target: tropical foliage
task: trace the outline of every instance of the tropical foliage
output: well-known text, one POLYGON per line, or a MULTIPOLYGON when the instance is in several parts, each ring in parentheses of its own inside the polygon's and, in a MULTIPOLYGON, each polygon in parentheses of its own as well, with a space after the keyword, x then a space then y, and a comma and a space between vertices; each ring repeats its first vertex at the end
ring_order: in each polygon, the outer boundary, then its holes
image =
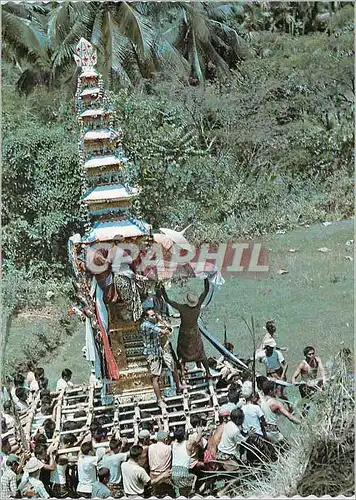
POLYGON ((74 48, 81 36, 91 40, 98 50, 101 69, 108 83, 123 85, 135 84, 142 79, 150 79, 159 73, 175 73, 185 82, 189 76, 191 83, 196 84, 214 78, 229 74, 229 69, 238 67, 240 62, 251 54, 251 48, 248 44, 256 31, 265 30, 296 35, 319 31, 332 33, 332 12, 341 8, 334 2, 273 2, 269 3, 203 2, 176 2, 172 3, 138 2, 73 2, 66 1, 50 4, 21 4, 9 2, 2 6, 3 40, 3 57, 16 65, 20 72, 18 87, 28 93, 38 82, 51 86, 66 79, 73 79, 75 68, 72 58, 74 48))
POLYGON ((79 36, 86 36, 95 41, 103 71, 112 84, 111 96, 124 133, 123 145, 134 165, 130 173, 142 187, 141 212, 159 225, 184 226, 194 221, 194 237, 199 240, 262 234, 281 227, 291 227, 327 217, 340 218, 353 214, 352 187, 354 91, 353 54, 353 7, 347 4, 325 11, 325 5, 313 2, 257 4, 189 3, 64 3, 54 4, 4 4, 3 9, 4 40, 3 95, 3 242, 4 262, 27 268, 36 265, 44 272, 50 268, 60 273, 66 270, 66 240, 73 231, 82 231, 84 218, 78 204, 83 182, 78 165, 78 131, 73 103, 72 87, 64 82, 75 72, 72 60, 73 48, 79 36), (304 29, 291 31, 288 27, 290 16, 305 23, 304 29), (14 92, 15 81, 32 92, 21 96, 14 92), (132 87, 117 89, 126 80, 132 87))

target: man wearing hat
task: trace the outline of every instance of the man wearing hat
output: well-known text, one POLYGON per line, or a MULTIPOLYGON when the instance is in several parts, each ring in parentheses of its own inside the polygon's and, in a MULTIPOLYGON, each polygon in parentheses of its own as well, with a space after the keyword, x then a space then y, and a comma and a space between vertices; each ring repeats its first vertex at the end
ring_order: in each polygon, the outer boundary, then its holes
POLYGON ((15 497, 17 492, 17 484, 16 480, 17 472, 19 468, 20 461, 19 457, 14 454, 9 454, 6 462, 6 466, 1 478, 1 487, 2 497, 5 498, 11 497, 15 497))
MULTIPOLYGON (((157 442, 150 445, 148 449, 148 458, 151 480, 155 479, 163 473, 171 470, 172 456, 172 451, 171 446, 167 444, 168 437, 168 433, 160 429, 156 435, 157 442)), ((153 486, 153 495, 161 497, 167 495, 172 497, 174 493, 173 489, 169 481, 167 480, 153 486)))
POLYGON ((138 438, 138 443, 142 448, 142 452, 140 456, 139 464, 149 473, 148 451, 150 443, 150 437, 151 439, 150 431, 147 429, 143 429, 139 431, 138 438))
POLYGON ((35 496, 39 498, 43 498, 47 499, 50 496, 46 490, 42 481, 39 479, 40 471, 44 466, 43 462, 42 462, 35 457, 31 457, 24 467, 24 476, 20 485, 19 490, 21 491, 22 497, 31 496, 35 496))
POLYGON ((198 326, 198 321, 200 314, 202 305, 209 291, 209 281, 207 277, 204 281, 204 290, 199 297, 191 292, 185 293, 185 303, 181 304, 169 299, 163 286, 162 293, 163 297, 167 303, 180 312, 181 321, 178 338, 177 347, 178 360, 184 364, 187 362, 196 362, 198 366, 202 363, 205 369, 207 378, 211 377, 207 358, 204 349, 202 338, 198 326))

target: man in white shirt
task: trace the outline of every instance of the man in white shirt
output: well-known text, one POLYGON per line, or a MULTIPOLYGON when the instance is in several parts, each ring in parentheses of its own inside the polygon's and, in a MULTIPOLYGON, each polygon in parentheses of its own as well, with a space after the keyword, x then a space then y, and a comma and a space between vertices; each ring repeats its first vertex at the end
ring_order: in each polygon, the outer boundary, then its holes
POLYGON ((107 436, 108 430, 100 426, 96 427, 94 427, 91 432, 92 436, 92 442, 93 446, 95 449, 95 455, 98 459, 98 462, 101 461, 105 453, 109 451, 108 446, 103 444, 107 441, 107 436), (101 445, 99 446, 96 445, 101 445))
MULTIPOLYGON (((168 433, 161 430, 159 430, 156 436, 157 442, 150 445, 148 449, 148 455, 150 475, 152 481, 161 475, 170 471, 172 463, 172 450, 171 446, 167 444, 168 433)), ((167 496, 174 497, 174 490, 167 477, 167 480, 153 486, 152 494, 160 498, 167 496)))
POLYGON ((243 430, 242 425, 244 421, 244 412, 240 409, 236 409, 232 411, 230 416, 231 420, 224 425, 221 440, 218 446, 218 453, 217 458, 224 461, 234 459, 232 460, 240 459, 240 445, 246 441, 248 436, 243 430))
POLYGON ((138 462, 143 450, 142 446, 138 445, 135 445, 131 447, 128 461, 123 463, 121 467, 122 472, 123 482, 124 491, 126 496, 143 496, 144 491, 146 486, 151 482, 150 477, 147 473, 144 468, 139 465, 138 462))
POLYGON ((285 360, 280 350, 278 350, 273 347, 266 345, 265 349, 256 355, 256 359, 265 364, 267 377, 269 376, 278 379, 282 379, 284 378, 287 367, 285 360))
POLYGON ((16 407, 19 413, 21 414, 26 412, 28 408, 28 398, 29 394, 28 390, 24 387, 17 387, 15 393, 16 399, 17 397, 16 407))
POLYGON ((80 497, 91 498, 92 494, 92 487, 97 478, 96 465, 97 467, 98 459, 94 454, 93 446, 91 442, 84 442, 81 447, 81 451, 82 455, 79 456, 78 461, 78 481, 77 492, 80 497))
POLYGON ((11 410, 12 406, 10 401, 6 401, 4 402, 3 403, 3 415, 2 415, 5 421, 7 429, 10 429, 14 427, 15 426, 15 422, 14 418, 11 414, 11 410))
POLYGON ((52 493, 54 497, 59 498, 65 498, 69 496, 69 492, 67 486, 66 476, 66 472, 68 465, 68 455, 60 455, 56 457, 56 467, 54 471, 51 471, 50 480, 52 487, 52 493))
POLYGON ((234 410, 238 408, 238 404, 240 399, 240 391, 234 390, 229 390, 227 397, 229 401, 225 403, 220 406, 220 410, 218 410, 222 413, 230 413, 234 410))
POLYGON ((278 426, 278 420, 280 415, 287 417, 290 421, 297 424, 301 424, 301 421, 285 409, 282 403, 276 399, 276 384, 272 381, 267 380, 263 385, 263 392, 265 396, 261 404, 261 408, 264 413, 267 425, 267 429, 268 437, 272 442, 279 442, 283 440, 283 436, 280 432, 278 426))
POLYGON ((242 410, 244 414, 243 429, 246 433, 251 429, 254 433, 267 439, 266 430, 266 421, 263 412, 261 408, 256 402, 256 398, 252 395, 246 398, 246 404, 242 406, 242 410))
POLYGON ((22 409, 18 407, 19 402, 19 398, 16 395, 16 389, 24 387, 25 379, 25 377, 20 373, 19 373, 14 376, 13 381, 13 385, 10 390, 11 399, 18 409, 22 409))
POLYGON ((148 449, 148 456, 151 479, 155 478, 164 472, 171 469, 172 455, 172 450, 170 445, 166 444, 166 441, 168 437, 168 433, 161 430, 156 434, 157 442, 150 445, 148 449))
POLYGON ((147 473, 144 468, 139 465, 140 457, 143 450, 142 446, 138 445, 133 445, 130 450, 130 457, 128 461, 123 463, 121 467, 122 472, 123 484, 125 495, 129 497, 138 496, 143 496, 145 489, 154 486, 169 477, 171 473, 169 469, 151 481, 150 477, 147 473))
POLYGON ((61 378, 57 381, 56 388, 56 392, 59 392, 64 389, 69 389, 73 387, 75 385, 71 382, 72 372, 70 369, 67 368, 62 371, 61 378))

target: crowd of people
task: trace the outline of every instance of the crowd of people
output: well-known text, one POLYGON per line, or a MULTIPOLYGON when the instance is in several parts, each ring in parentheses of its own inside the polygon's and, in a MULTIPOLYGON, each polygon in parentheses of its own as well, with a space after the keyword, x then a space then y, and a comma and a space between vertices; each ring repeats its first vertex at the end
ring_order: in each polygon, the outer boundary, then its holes
MULTIPOLYGON (((52 412, 58 392, 73 387, 71 370, 64 369, 56 385, 56 392, 48 391, 48 382, 43 369, 29 366, 26 374, 17 373, 13 379, 13 387, 3 390, 2 435, 14 425, 13 403, 19 416, 26 413, 34 397, 40 395, 40 407, 33 421, 32 438, 27 451, 16 454, 8 438, 3 437, 1 447, 1 486, 7 497, 64 497, 110 498, 154 495, 158 497, 188 495, 196 491, 203 492, 208 482, 206 473, 222 469, 227 470, 248 464, 253 465, 276 460, 278 449, 283 450, 289 440, 281 432, 279 420, 283 417, 298 425, 307 414, 307 405, 301 414, 296 414, 281 382, 286 380, 286 363, 275 338, 275 326, 273 322, 266 322, 267 333, 255 355, 257 365, 265 367, 265 375, 252 376, 252 370, 241 371, 224 358, 208 358, 211 373, 219 376, 217 387, 226 387, 226 397, 220 400, 219 424, 215 427, 205 414, 191 414, 189 430, 182 424, 171 429, 170 434, 164 431, 161 416, 143 423, 134 442, 129 442, 116 434, 109 435, 103 425, 105 416, 93 420, 89 433, 79 441, 69 422, 65 422, 60 440, 53 440, 55 425, 52 412)), ((304 349, 304 360, 298 365, 291 379, 292 384, 300 378, 299 391, 305 402, 325 383, 325 370, 313 347, 309 346, 304 349)), ((232 352, 234 347, 227 342, 225 347, 232 352)), ((74 416, 81 416, 80 410, 74 416)))

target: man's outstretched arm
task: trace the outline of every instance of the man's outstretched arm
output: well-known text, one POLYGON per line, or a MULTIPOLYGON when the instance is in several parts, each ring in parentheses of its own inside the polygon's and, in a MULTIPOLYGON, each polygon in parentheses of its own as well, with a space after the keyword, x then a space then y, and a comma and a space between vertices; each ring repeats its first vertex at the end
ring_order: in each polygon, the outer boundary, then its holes
POLYGON ((209 291, 210 285, 208 278, 205 278, 204 281, 204 290, 200 296, 199 299, 198 305, 201 306, 203 303, 209 291))
POLYGON ((296 380, 301 374, 302 367, 300 363, 292 376, 291 381, 292 383, 296 383, 296 380))
POLYGON ((162 295, 165 301, 169 304, 175 309, 179 311, 181 310, 182 304, 180 304, 174 301, 169 299, 167 295, 166 291, 164 287, 162 287, 161 290, 162 295))

